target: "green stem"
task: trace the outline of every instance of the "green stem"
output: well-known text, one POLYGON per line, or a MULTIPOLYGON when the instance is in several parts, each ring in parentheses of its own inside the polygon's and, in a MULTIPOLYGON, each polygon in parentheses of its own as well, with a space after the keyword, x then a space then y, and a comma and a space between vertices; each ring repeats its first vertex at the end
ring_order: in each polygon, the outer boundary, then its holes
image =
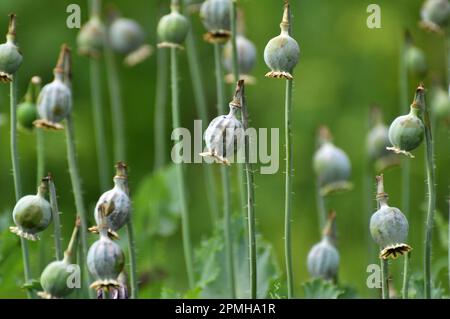
POLYGON ((325 226, 327 218, 326 206, 326 202, 324 197, 320 194, 320 187, 318 182, 316 182, 316 202, 317 210, 319 217, 319 233, 321 233, 325 226))
MULTIPOLYGON (((17 74, 14 74, 10 85, 10 140, 11 154, 13 177, 15 192, 15 196, 16 202, 22 197, 21 176, 20 171, 18 151, 17 144, 17 118, 16 114, 17 110, 17 74)), ((29 283, 32 277, 31 269, 30 265, 28 247, 28 243, 26 239, 20 237, 24 270, 25 283, 29 283)), ((27 294, 28 298, 33 298, 31 291, 27 290, 27 294)))
POLYGON ((388 260, 383 259, 379 259, 381 260, 382 272, 382 298, 385 299, 390 299, 389 294, 389 277, 388 264, 388 260))
MULTIPOLYGON (((232 298, 236 298, 236 289, 234 273, 234 263, 233 244, 231 238, 231 199, 230 180, 229 182, 230 176, 227 167, 221 167, 223 192, 223 204, 224 210, 223 214, 224 220, 224 232, 226 257, 227 261, 229 287, 232 298)), ((221 59, 221 45, 216 43, 214 45, 215 68, 216 80, 218 116, 225 113, 225 101, 223 83, 223 71, 221 59)))
POLYGON ((404 257, 404 263, 403 278, 402 295, 402 299, 408 299, 409 285, 409 270, 410 256, 410 252, 408 252, 404 257))
MULTIPOLYGON (((208 115, 206 99, 204 93, 203 82, 199 60, 193 28, 191 28, 186 41, 187 54, 191 77, 195 102, 196 110, 203 123, 208 123, 208 115)), ((213 167, 209 165, 203 166, 205 175, 204 174, 206 189, 206 193, 212 222, 214 225, 219 218, 219 210, 217 204, 217 189, 213 174, 213 167)), ((185 17, 190 21, 192 20, 190 16, 186 11, 185 17)))
MULTIPOLYGON (((71 114, 69 114, 66 120, 66 139, 67 155, 68 165, 74 197, 76 211, 80 218, 81 227, 80 232, 82 256, 79 257, 82 261, 86 260, 88 246, 87 239, 87 217, 83 199, 82 190, 76 155, 75 136, 73 119, 71 114)), ((84 273, 89 274, 86 265, 83 261, 84 267, 84 273)), ((85 277, 85 281, 88 282, 90 275, 85 277)))
POLYGON ((293 158, 292 147, 291 117, 293 80, 287 80, 286 85, 285 119, 285 137, 286 167, 285 190, 285 256, 287 280, 288 292, 288 298, 290 299, 294 297, 294 284, 292 264, 291 229, 291 215, 292 193, 293 158))
POLYGON ((61 232, 60 215, 58 207, 56 192, 55 185, 52 177, 50 176, 48 180, 49 193, 52 212, 54 230, 55 252, 56 260, 62 260, 64 256, 63 255, 61 232))
MULTIPOLYGON (((250 142, 248 134, 244 134, 244 140, 245 168, 247 187, 246 191, 247 197, 247 208, 248 230, 248 237, 250 268, 250 283, 251 299, 257 299, 257 267, 256 244, 256 233, 255 210, 254 180, 253 169, 250 160, 250 142)), ((248 121, 249 116, 248 113, 244 86, 242 86, 241 99, 242 99, 241 106, 241 114, 244 130, 247 130, 249 126, 248 121)))
POLYGON ((90 82, 91 88, 92 108, 94 124, 95 141, 97 154, 97 165, 99 177, 100 187, 102 191, 107 190, 109 182, 109 175, 108 169, 110 161, 107 155, 107 146, 105 134, 105 128, 103 106, 101 88, 101 78, 99 61, 94 58, 90 58, 90 82))
MULTIPOLYGON (((195 281, 193 265, 193 259, 190 234, 189 219, 189 214, 187 202, 185 183, 185 179, 183 167, 178 158, 175 159, 177 170, 177 175, 181 206, 182 230, 184 253, 189 285, 191 289, 194 287, 195 281)), ((179 94, 178 79, 178 69, 176 48, 170 48, 172 97, 172 115, 173 129, 180 128, 179 94)), ((179 155, 175 156, 179 158, 179 155)))
POLYGON ((154 168, 156 170, 164 166, 167 158, 166 131, 166 113, 167 91, 168 78, 167 55, 167 49, 159 49, 157 52, 157 72, 158 76, 156 78, 156 97, 155 104, 154 123, 155 151, 154 168))
POLYGON ((122 161, 126 161, 125 132, 124 119, 121 89, 120 81, 114 54, 107 43, 104 50, 105 54, 106 68, 108 76, 108 83, 112 117, 114 145, 114 162, 122 161))
POLYGON ((131 218, 130 219, 126 225, 128 244, 130 264, 130 274, 131 294, 131 298, 134 299, 138 299, 138 292, 137 271, 136 272, 137 267, 135 249, 135 244, 134 237, 133 226, 131 218))
MULTIPOLYGON (((37 161, 36 159, 37 165, 37 172, 36 176, 37 180, 36 183, 38 186, 45 174, 45 133, 42 129, 35 127, 36 141, 37 161)), ((46 249, 47 247, 45 238, 47 234, 43 233, 39 242, 39 261, 40 267, 38 268, 42 271, 47 265, 47 254, 46 249)))
POLYGON ((428 201, 426 225, 425 254, 425 298, 427 299, 431 298, 431 290, 432 286, 431 279, 431 265, 432 243, 432 235, 434 223, 435 206, 436 196, 435 176, 434 155, 432 134, 428 111, 424 104, 423 115, 423 119, 425 127, 426 155, 426 168, 427 174, 428 196, 428 201))

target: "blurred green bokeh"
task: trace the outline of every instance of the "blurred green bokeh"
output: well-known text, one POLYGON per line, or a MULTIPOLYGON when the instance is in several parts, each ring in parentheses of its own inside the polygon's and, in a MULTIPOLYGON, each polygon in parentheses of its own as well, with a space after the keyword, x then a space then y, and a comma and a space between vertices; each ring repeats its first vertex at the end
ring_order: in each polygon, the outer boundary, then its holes
MULTIPOLYGON (((320 239, 314 195, 314 176, 311 163, 315 147, 315 135, 318 125, 325 124, 332 129, 335 143, 347 152, 352 161, 354 190, 331 198, 327 205, 337 211, 339 249, 341 256, 339 283, 357 288, 359 297, 375 297, 378 293, 366 287, 366 266, 378 260, 369 258, 367 240, 368 224, 364 209, 363 179, 366 129, 369 106, 375 103, 381 106, 388 122, 404 111, 400 103, 398 77, 399 57, 403 28, 410 29, 417 43, 427 54, 431 73, 445 80, 445 54, 442 37, 424 32, 418 27, 419 13, 422 0, 376 0, 381 7, 382 29, 369 29, 366 25, 368 0, 292 1, 293 33, 302 50, 301 60, 295 71, 293 121, 295 169, 293 207, 293 246, 296 293, 301 297, 301 284, 308 279, 305 260, 310 247, 320 239)), ((76 2, 82 7, 83 22, 87 16, 87 1, 73 0, 1 0, 0 5, 0 29, 6 31, 8 13, 15 12, 18 17, 18 40, 25 59, 19 74, 20 96, 24 94, 29 77, 40 74, 45 84, 50 80, 60 45, 66 41, 74 50, 73 69, 74 112, 76 125, 78 160, 83 182, 85 201, 91 213, 99 194, 90 97, 88 60, 76 54, 75 40, 78 30, 66 28, 66 6, 76 2)), ((157 76, 156 59, 153 55, 149 60, 133 68, 120 66, 125 115, 131 191, 153 170, 154 148, 153 129, 155 84, 157 76)), ((270 38, 278 34, 283 0, 240 0, 239 4, 245 12, 246 35, 257 45, 259 56, 254 74, 257 84, 246 89, 252 126, 266 128, 277 127, 282 129, 284 121, 284 82, 265 78, 266 68, 262 56, 265 45, 270 38)), ((0 259, 0 298, 20 298, 26 295, 18 288, 23 280, 19 240, 6 230, 12 223, 11 213, 14 202, 9 146, 9 87, 3 83, 0 87, 0 259), (5 251, 6 241, 12 249, 5 251)), ((137 242, 139 273, 146 284, 140 297, 159 297, 160 287, 152 284, 152 279, 164 272, 167 287, 183 290, 187 288, 180 231, 168 239, 137 242)), ((280 265, 284 270, 283 234, 284 214, 284 164, 281 160, 279 173, 272 175, 256 175, 256 209, 258 230, 274 245, 280 265)), ((407 212, 410 223, 410 243, 413 249, 411 271, 421 273, 423 264, 424 232, 426 190, 422 145, 411 163, 411 211, 407 212)), ((65 154, 64 133, 47 134, 47 167, 55 176, 63 222, 64 246, 68 241, 75 212, 65 154)), ((196 245, 213 231, 208 216, 201 164, 190 164, 187 169, 193 241, 196 245)), ((168 10, 169 1, 143 0, 113 0, 123 15, 137 20, 146 29, 148 42, 156 46, 155 30, 159 15, 168 10)), ((436 130, 437 207, 446 220, 450 160, 448 126, 442 125, 436 130)), ((200 51, 204 81, 211 119, 215 112, 214 69, 211 46, 201 41, 203 30, 198 17, 193 16, 194 28, 200 51)), ((36 152, 34 134, 21 132, 19 138, 24 191, 31 194, 35 191, 36 152)), ((182 124, 189 129, 197 117, 185 52, 180 52, 180 61, 182 124)), ((399 207, 401 203, 400 168, 385 173, 385 184, 392 205, 399 207)), ((104 96, 108 136, 108 149, 112 157, 112 139, 106 77, 103 73, 104 96)), ((448 257, 436 234, 432 259, 436 264, 448 257)), ((30 243, 34 278, 40 272, 38 243, 30 243)), ((54 249, 50 228, 43 239, 49 262, 54 249)), ((393 280, 398 292, 401 284, 401 259, 394 266, 393 280)), ((447 288, 448 276, 443 267, 440 276, 443 286, 447 288)), ((426 87, 431 85, 431 75, 424 79, 426 87)), ((282 141, 280 147, 280 160, 284 159, 282 141)), ((105 163, 113 175, 113 163, 105 163)), ((411 100, 414 92, 414 82, 410 89, 411 100)), ((166 119, 170 123, 170 103, 166 119)), ((238 192, 235 185, 232 191, 236 198, 238 192)), ((171 143, 168 129, 167 146, 171 143)), ((90 225, 94 221, 90 212, 90 225)))

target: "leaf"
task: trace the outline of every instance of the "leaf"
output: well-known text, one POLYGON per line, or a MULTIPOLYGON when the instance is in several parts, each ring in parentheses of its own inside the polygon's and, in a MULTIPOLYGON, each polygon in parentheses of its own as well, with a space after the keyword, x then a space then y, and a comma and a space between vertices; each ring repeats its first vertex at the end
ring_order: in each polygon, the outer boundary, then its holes
MULTIPOLYGON (((413 275, 410 280, 409 297, 411 299, 425 299, 424 292, 424 280, 422 275, 413 275)), ((431 298, 434 299, 442 299, 444 291, 440 283, 434 284, 432 282, 431 298)))
POLYGON ((137 188, 135 195, 133 196, 134 214, 135 226, 140 230, 135 232, 143 236, 143 238, 148 239, 148 236, 157 236, 166 237, 170 236, 176 232, 179 225, 181 208, 180 199, 176 182, 176 171, 174 165, 169 165, 146 177, 137 188))
MULTIPOLYGON (((200 247, 196 252, 195 265, 197 277, 197 287, 201 288, 200 298, 229 298, 230 296, 226 266, 226 263, 223 229, 223 223, 218 223, 220 224, 215 230, 212 237, 202 242, 200 247)), ((246 233, 246 224, 243 216, 232 217, 232 236, 234 259, 234 266, 236 281, 237 298, 250 298, 250 287, 247 238, 246 233)), ((264 240, 261 236, 257 236, 257 287, 257 298, 268 298, 271 290, 276 280, 279 276, 279 269, 274 257, 271 245, 264 240)))
POLYGON ((343 295, 345 291, 339 288, 333 283, 330 281, 319 278, 315 278, 307 282, 303 286, 306 299, 337 299, 343 295))

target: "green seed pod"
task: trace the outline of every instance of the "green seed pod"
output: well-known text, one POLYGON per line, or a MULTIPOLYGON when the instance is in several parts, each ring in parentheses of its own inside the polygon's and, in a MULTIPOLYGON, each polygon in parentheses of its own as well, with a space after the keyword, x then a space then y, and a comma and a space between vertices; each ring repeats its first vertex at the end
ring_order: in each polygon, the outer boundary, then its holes
POLYGON ((236 116, 238 111, 240 111, 240 106, 233 101, 229 104, 230 110, 230 114, 219 116, 212 120, 205 132, 204 137, 205 143, 208 151, 200 154, 202 156, 211 157, 223 164, 229 165, 229 160, 238 150, 242 144, 243 138, 243 126, 236 116))
POLYGON ((289 19, 289 5, 286 3, 282 21, 280 25, 281 29, 281 35, 271 39, 266 46, 264 52, 264 58, 266 65, 272 70, 266 74, 267 77, 282 78, 292 80, 293 78, 292 74, 293 70, 298 63, 300 55, 300 49, 297 41, 290 36, 289 33, 290 24, 289 19))
POLYGON ((129 54, 136 50, 144 44, 145 34, 141 26, 135 21, 131 19, 123 18, 119 17, 114 20, 111 25, 109 29, 109 39, 112 49, 118 53, 123 54, 129 54))
MULTIPOLYGON (((254 78, 250 76, 250 74, 255 65, 257 54, 255 45, 243 35, 239 35, 236 37, 236 41, 238 56, 238 60, 239 70, 241 78, 245 80, 246 83, 254 82, 254 78)), ((229 73, 226 77, 227 83, 232 83, 236 82, 232 73, 233 66, 232 57, 232 45, 229 41, 224 48, 223 55, 223 63, 225 68, 229 73)))
POLYGON ((427 27, 435 31, 438 31, 447 26, 449 21, 450 15, 450 3, 446 0, 427 0, 422 7, 421 12, 422 23, 427 27))
POLYGON ((419 48, 415 46, 409 45, 405 52, 405 59, 407 68, 410 73, 418 77, 423 77, 426 75, 428 67, 427 64, 426 57, 423 51, 419 48))
POLYGON ((336 192, 349 190, 353 187, 349 181, 351 173, 351 163, 346 153, 331 142, 331 134, 328 128, 323 126, 319 130, 319 134, 320 146, 314 155, 313 164, 321 194, 324 196, 336 192))
POLYGON ((28 87, 27 92, 25 96, 24 101, 17 106, 17 120, 21 128, 25 130, 31 131, 34 127, 34 122, 38 117, 37 107, 36 105, 37 95, 39 94, 41 81, 40 77, 34 76, 31 80, 28 87))
POLYGON ((403 254, 411 250, 410 246, 406 244, 409 227, 408 222, 404 214, 397 208, 388 206, 387 202, 388 196, 384 191, 383 176, 377 176, 378 189, 377 194, 377 199, 380 208, 372 215, 370 222, 370 231, 373 239, 381 247, 380 258, 386 259, 391 258, 394 259, 403 254))
POLYGON ((104 26, 102 22, 98 16, 93 16, 82 27, 79 32, 77 39, 78 50, 80 54, 93 57, 99 57, 101 54, 104 47, 105 35, 106 31, 104 26))
POLYGON ((16 29, 16 16, 11 13, 8 32, 6 36, 6 42, 0 45, 0 82, 9 82, 12 80, 12 76, 16 73, 22 63, 22 55, 19 50, 15 43, 16 29))
POLYGON ((129 220, 131 212, 131 202, 128 193, 127 166, 124 163, 120 162, 116 166, 116 174, 114 178, 114 188, 102 194, 97 203, 95 209, 95 219, 98 225, 101 223, 102 215, 101 217, 102 211, 106 209, 106 219, 108 230, 116 231, 123 227, 129 220))
POLYGON ((190 27, 189 22, 179 11, 179 5, 171 5, 171 13, 166 15, 161 18, 158 24, 157 28, 157 32, 160 42, 158 45, 159 48, 170 47, 181 48, 188 34, 190 27))
POLYGON ((434 93, 431 100, 431 111, 435 119, 446 119, 450 118, 450 102, 449 95, 447 91, 441 88, 437 88, 434 92, 434 93))
POLYGON ((393 121, 389 129, 389 139, 392 145, 389 150, 412 157, 414 157, 410 152, 418 147, 422 143, 424 136, 424 126, 422 121, 419 117, 421 101, 424 97, 424 89, 420 86, 416 93, 415 99, 410 108, 410 114, 398 117, 393 121))
POLYGON ((37 234, 47 228, 51 222, 52 218, 52 213, 50 204, 44 197, 46 190, 46 186, 44 182, 42 182, 38 189, 37 195, 28 195, 21 198, 19 200, 16 204, 13 210, 13 220, 17 227, 10 227, 11 232, 12 232, 23 238, 34 241, 39 240, 39 236, 37 234))
POLYGON ((63 82, 62 74, 55 72, 55 77, 53 81, 43 87, 40 94, 38 98, 38 111, 40 118, 45 120, 51 123, 58 123, 63 121, 69 114, 72 108, 72 96, 70 88, 63 82))
POLYGON ((68 247, 64 254, 64 259, 59 261, 54 261, 47 265, 41 275, 40 280, 41 285, 44 291, 37 293, 41 297, 47 299, 63 298, 69 296, 75 288, 69 285, 70 278, 73 274, 74 269, 72 263, 72 256, 76 249, 76 244, 78 232, 80 225, 80 220, 78 218, 68 247))
POLYGON ((204 37, 206 41, 213 43, 224 43, 230 38, 231 34, 231 19, 230 15, 231 5, 231 0, 206 0, 202 5, 200 9, 200 17, 202 21, 204 26, 208 32, 204 37))
POLYGON ((330 216, 327 224, 324 230, 323 237, 321 241, 313 246, 308 255, 307 260, 307 267, 311 276, 315 278, 322 278, 328 280, 335 280, 338 273, 340 260, 339 253, 335 247, 332 233, 335 227, 335 213, 333 212, 330 216))

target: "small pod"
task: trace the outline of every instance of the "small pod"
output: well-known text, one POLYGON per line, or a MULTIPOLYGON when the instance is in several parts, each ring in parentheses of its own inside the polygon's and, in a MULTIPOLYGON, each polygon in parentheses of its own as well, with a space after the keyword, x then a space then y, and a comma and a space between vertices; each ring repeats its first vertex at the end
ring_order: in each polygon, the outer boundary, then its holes
POLYGON ((34 122, 38 117, 37 107, 36 102, 40 90, 41 80, 39 76, 34 76, 31 80, 28 87, 27 92, 25 96, 24 101, 17 106, 17 121, 21 128, 25 130, 31 131, 34 127, 34 122))
POLYGON ((118 53, 123 54, 129 54, 136 50, 144 44, 145 34, 141 26, 135 21, 127 18, 120 17, 115 19, 110 26, 109 31, 109 39, 112 49, 118 53))
POLYGON ((157 32, 159 39, 160 43, 158 45, 159 48, 169 47, 170 48, 183 48, 183 44, 186 38, 189 31, 190 27, 189 21, 179 12, 179 5, 172 5, 170 13, 162 17, 159 22, 157 28, 157 32))
MULTIPOLYGON (((255 81, 253 77, 250 74, 255 65, 257 54, 255 45, 243 35, 239 35, 236 37, 236 41, 238 56, 238 62, 240 77, 245 80, 245 83, 254 83, 255 81)), ((232 73, 233 66, 232 57, 232 43, 228 42, 223 51, 223 62, 225 69, 230 73, 226 75, 226 82, 231 84, 237 81, 232 73)))
POLYGON ((307 265, 308 271, 313 278, 322 278, 328 280, 336 280, 339 268, 340 259, 338 250, 335 247, 332 233, 334 228, 335 218, 335 214, 332 213, 329 218, 327 225, 324 230, 323 237, 321 241, 313 246, 308 254, 307 261, 307 265))
POLYGON ((89 272, 96 280, 92 283, 90 287, 96 290, 113 287, 119 287, 120 285, 117 279, 124 268, 125 260, 124 254, 120 246, 108 237, 108 230, 106 220, 102 220, 99 226, 100 239, 95 242, 89 249, 87 256, 87 264, 89 272))
POLYGON ((49 299, 63 298, 69 296, 75 288, 68 285, 70 278, 73 274, 75 265, 72 264, 72 256, 76 249, 78 230, 80 226, 80 220, 78 218, 67 249, 64 254, 63 260, 55 261, 52 262, 46 266, 41 275, 40 280, 41 285, 44 291, 38 292, 38 295, 42 298, 49 299))
POLYGON ((230 114, 219 116, 212 120, 204 134, 204 138, 207 150, 207 152, 199 154, 202 156, 211 157, 223 164, 229 165, 229 159, 238 151, 242 144, 243 140, 243 124, 237 119, 236 115, 240 108, 232 102, 229 104, 230 110, 230 114))
POLYGON ((437 88, 434 92, 432 96, 431 103, 431 111, 435 119, 449 119, 450 117, 450 102, 449 95, 447 91, 441 88, 437 88))
POLYGON ((205 41, 212 43, 223 43, 227 42, 231 35, 231 16, 230 18, 231 4, 232 6, 231 0, 206 0, 202 5, 200 9, 200 17, 202 21, 204 26, 208 32, 204 36, 205 41))
POLYGON ((77 39, 78 50, 80 54, 96 58, 100 56, 104 47, 105 37, 105 28, 102 22, 98 16, 93 16, 83 25, 78 34, 77 39))
POLYGON ((450 4, 448 0, 426 0, 422 7, 421 12, 422 25, 426 28, 436 32, 441 32, 448 24, 450 16, 450 4))
POLYGON ((290 36, 289 31, 290 26, 289 17, 289 5, 286 3, 282 21, 280 25, 281 29, 281 35, 271 39, 266 46, 264 52, 264 58, 266 65, 272 70, 266 74, 267 77, 280 78, 284 78, 290 80, 294 79, 292 74, 293 70, 298 63, 300 55, 300 49, 297 41, 290 36))
POLYGON ((420 78, 424 77, 426 75, 428 68, 425 54, 423 50, 413 45, 409 45, 405 51, 405 60, 408 71, 413 75, 420 78))
POLYGON ((391 258, 395 260, 398 256, 410 251, 412 248, 406 243, 408 235, 409 225, 405 215, 397 208, 391 207, 387 204, 388 196, 384 191, 383 176, 381 175, 377 177, 378 188, 377 191, 377 199, 380 208, 373 214, 370 220, 370 230, 372 238, 381 247, 380 258, 385 259, 391 258))
POLYGON ((22 63, 23 57, 15 43, 16 23, 16 16, 11 13, 8 32, 6 36, 6 42, 0 45, 0 82, 8 82, 12 81, 13 76, 18 70, 22 63))
POLYGON ((114 177, 114 188, 102 194, 97 203, 95 209, 95 219, 98 226, 101 223, 103 210, 106 212, 106 220, 108 229, 114 232, 123 227, 129 220, 131 212, 131 202, 128 193, 127 166, 124 163, 120 162, 116 165, 116 174, 114 177))
POLYGON ((410 152, 418 147, 422 142, 424 138, 424 126, 422 121, 419 117, 420 112, 420 108, 423 104, 424 94, 424 89, 420 86, 417 90, 415 98, 410 108, 410 113, 406 115, 398 117, 391 123, 389 130, 389 139, 392 145, 393 146, 386 148, 399 154, 403 154, 411 157, 415 157, 410 152))
POLYGON ((38 233, 46 229, 52 221, 52 212, 50 204, 45 198, 44 195, 47 190, 44 180, 39 187, 36 195, 28 195, 21 198, 19 200, 16 204, 13 210, 13 220, 17 227, 10 227, 11 232, 12 232, 23 238, 34 241, 39 240, 38 233))
POLYGON ((336 192, 349 190, 353 187, 349 180, 351 173, 351 164, 347 155, 344 151, 333 144, 331 140, 331 134, 328 128, 323 126, 319 130, 319 139, 320 147, 316 152, 313 159, 313 165, 317 178, 318 184, 322 197, 336 192))

